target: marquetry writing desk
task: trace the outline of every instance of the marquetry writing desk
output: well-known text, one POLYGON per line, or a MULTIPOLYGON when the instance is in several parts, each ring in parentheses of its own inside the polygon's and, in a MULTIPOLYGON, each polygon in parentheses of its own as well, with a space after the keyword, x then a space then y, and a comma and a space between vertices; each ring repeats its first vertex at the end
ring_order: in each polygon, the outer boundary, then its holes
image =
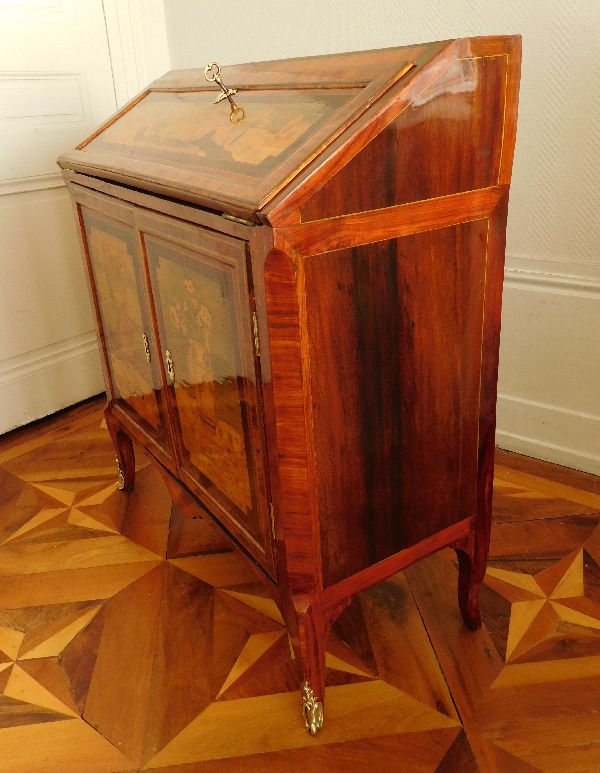
POLYGON ((303 669, 303 712, 308 729, 315 733, 322 724, 325 689, 325 641, 330 625, 354 595, 442 547, 454 546, 459 558, 459 605, 468 626, 479 627, 478 597, 487 559, 493 468, 496 389, 506 213, 515 138, 520 59, 519 37, 489 37, 447 41, 409 47, 225 67, 172 72, 157 81, 60 162, 74 202, 102 350, 108 400, 106 419, 116 447, 123 489, 134 486, 133 439, 142 444, 156 462, 176 503, 190 518, 200 515, 220 527, 267 585, 280 608, 303 669))

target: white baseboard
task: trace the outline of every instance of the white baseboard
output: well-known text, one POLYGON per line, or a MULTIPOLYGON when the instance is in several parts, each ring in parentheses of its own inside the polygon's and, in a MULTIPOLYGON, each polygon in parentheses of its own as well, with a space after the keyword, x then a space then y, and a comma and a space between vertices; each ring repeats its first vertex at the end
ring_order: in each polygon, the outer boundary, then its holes
POLYGON ((501 448, 595 474, 600 476, 600 417, 568 410, 559 407, 499 394, 498 399, 498 429, 496 433, 496 444, 501 448))
POLYGON ((600 476, 600 266, 580 266, 514 258, 508 259, 505 275, 496 442, 501 448, 595 474, 600 476))
POLYGON ((89 332, 61 342, 0 362, 0 433, 6 432, 67 407, 104 391, 104 385, 96 336, 94 332, 89 332))

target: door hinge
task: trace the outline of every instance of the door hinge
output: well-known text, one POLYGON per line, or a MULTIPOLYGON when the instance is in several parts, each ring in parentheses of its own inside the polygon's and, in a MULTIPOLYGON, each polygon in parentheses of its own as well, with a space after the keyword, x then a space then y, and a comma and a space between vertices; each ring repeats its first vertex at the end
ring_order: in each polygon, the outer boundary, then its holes
POLYGON ((258 223, 226 213, 222 213, 221 216, 225 219, 230 221, 236 223, 250 227, 254 227, 260 224, 258 223))
POLYGON ((260 345, 258 331, 258 321, 256 311, 252 312, 252 320, 253 334, 255 351, 257 357, 260 357, 260 345))
POLYGON ((143 337, 143 343, 147 362, 150 363, 151 361, 151 352, 150 347, 149 340, 146 334, 144 332, 143 337))
POLYGON ((273 540, 275 543, 276 539, 275 527, 274 518, 274 506, 272 502, 269 505, 269 509, 271 525, 271 528, 273 540))

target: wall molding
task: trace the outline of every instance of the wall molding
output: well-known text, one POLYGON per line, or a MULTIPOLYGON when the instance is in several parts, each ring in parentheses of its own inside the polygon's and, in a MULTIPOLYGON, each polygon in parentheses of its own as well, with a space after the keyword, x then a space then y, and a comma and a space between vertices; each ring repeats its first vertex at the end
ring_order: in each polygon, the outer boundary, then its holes
POLYGON ((11 358, 0 363, 0 434, 48 415, 104 391, 104 385, 96 334, 92 331, 29 353, 11 358))
POLYGON ((596 415, 569 409, 555 405, 517 397, 498 392, 498 400, 504 400, 520 404, 518 405, 533 407, 538 409, 556 411, 562 414, 587 420, 591 420, 600 422, 600 415, 596 415))
POLYGON ((8 20, 13 19, 32 19, 36 21, 56 22, 71 21, 76 19, 76 12, 74 0, 19 0, 19 2, 11 2, 9 0, 0 4, 0 16, 8 20))
POLYGON ((132 99, 154 79, 164 74, 170 68, 163 4, 162 0, 103 0, 104 13, 111 60, 116 101, 119 109, 132 99))
POLYGON ((600 299, 600 280, 583 276, 524 269, 506 266, 504 279, 506 287, 512 287, 526 290, 557 293, 569 295, 576 297, 592 297, 600 299))
POLYGON ((0 181, 0 196, 26 192, 43 190, 64 187, 65 183, 61 173, 51 174, 9 179, 0 181))
POLYGON ((0 364, 0 386, 28 376, 35 372, 41 371, 91 353, 98 353, 98 344, 95 331, 90 331, 74 337, 33 351, 4 360, 0 364))
POLYGON ((527 456, 547 461, 556 464, 600 476, 600 456, 585 453, 578 450, 542 441, 538 439, 497 430, 496 435, 496 446, 502 449, 527 456))
POLYGON ((12 72, 0 71, 0 105, 4 99, 3 109, 0 113, 0 131, 3 141, 0 151, 0 196, 62 187, 64 182, 56 164, 56 158, 61 149, 78 141, 92 130, 91 110, 86 78, 83 72, 47 71, 19 71, 12 72))

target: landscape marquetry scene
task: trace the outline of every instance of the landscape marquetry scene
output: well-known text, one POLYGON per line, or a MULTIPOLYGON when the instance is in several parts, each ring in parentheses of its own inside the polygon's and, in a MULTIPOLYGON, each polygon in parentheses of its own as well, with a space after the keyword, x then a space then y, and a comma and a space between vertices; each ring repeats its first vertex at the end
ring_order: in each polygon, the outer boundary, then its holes
POLYGON ((240 91, 235 97, 236 103, 246 111, 244 121, 233 125, 229 119, 231 108, 226 100, 214 105, 215 92, 169 93, 153 92, 94 139, 87 147, 91 151, 158 163, 179 166, 185 168, 201 166, 261 178, 274 169, 314 132, 336 111, 359 92, 355 89, 321 91, 312 89, 297 91, 240 91))

